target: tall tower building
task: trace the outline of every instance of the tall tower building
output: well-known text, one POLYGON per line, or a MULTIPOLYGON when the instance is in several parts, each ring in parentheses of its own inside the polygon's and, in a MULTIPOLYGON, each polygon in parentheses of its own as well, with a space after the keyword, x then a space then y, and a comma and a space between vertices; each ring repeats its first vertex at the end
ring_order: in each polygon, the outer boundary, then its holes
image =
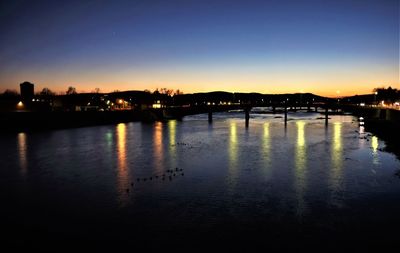
POLYGON ((34 84, 33 84, 29 82, 24 82, 20 84, 20 90, 22 101, 27 102, 32 100, 34 96, 34 84))

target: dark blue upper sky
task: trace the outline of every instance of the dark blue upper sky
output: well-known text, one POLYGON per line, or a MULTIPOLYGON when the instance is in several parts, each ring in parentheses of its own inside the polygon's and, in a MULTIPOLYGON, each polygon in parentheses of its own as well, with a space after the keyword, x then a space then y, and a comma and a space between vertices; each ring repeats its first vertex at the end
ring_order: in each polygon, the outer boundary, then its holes
POLYGON ((317 1, 233 1, 172 1, 21 1, 3 1, 0 6, 0 90, 17 87, 19 83, 26 80, 34 82, 39 88, 45 86, 61 91, 71 84, 86 92, 98 86, 105 91, 117 89, 141 89, 165 86, 182 89, 187 92, 206 90, 216 90, 274 92, 310 91, 328 94, 340 89, 345 93, 369 92, 375 86, 390 85, 399 86, 399 0, 317 1))

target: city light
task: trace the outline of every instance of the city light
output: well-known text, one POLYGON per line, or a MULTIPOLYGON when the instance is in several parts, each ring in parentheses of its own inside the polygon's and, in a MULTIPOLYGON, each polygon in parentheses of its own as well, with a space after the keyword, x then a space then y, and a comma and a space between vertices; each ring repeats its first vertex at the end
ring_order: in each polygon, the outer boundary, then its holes
POLYGON ((364 126, 364 118, 363 117, 359 117, 359 126, 364 126))
POLYGON ((155 102, 152 106, 152 108, 157 109, 161 108, 162 107, 161 102, 160 100, 157 100, 156 103, 155 102))

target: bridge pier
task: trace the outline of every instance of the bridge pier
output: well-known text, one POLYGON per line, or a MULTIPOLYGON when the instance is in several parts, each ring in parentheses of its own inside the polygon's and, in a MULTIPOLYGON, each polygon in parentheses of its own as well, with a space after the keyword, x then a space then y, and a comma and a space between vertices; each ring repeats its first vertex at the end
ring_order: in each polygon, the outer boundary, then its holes
POLYGON ((285 104, 284 111, 284 121, 286 127, 287 124, 287 108, 285 104))
POLYGON ((249 117, 250 110, 251 109, 247 108, 245 110, 245 124, 247 128, 249 125, 249 121, 250 115, 249 117))
POLYGON ((326 107, 325 110, 325 126, 328 126, 328 107, 326 107))
POLYGON ((212 123, 213 119, 212 114, 212 112, 213 111, 209 110, 208 115, 208 122, 211 123, 212 123))

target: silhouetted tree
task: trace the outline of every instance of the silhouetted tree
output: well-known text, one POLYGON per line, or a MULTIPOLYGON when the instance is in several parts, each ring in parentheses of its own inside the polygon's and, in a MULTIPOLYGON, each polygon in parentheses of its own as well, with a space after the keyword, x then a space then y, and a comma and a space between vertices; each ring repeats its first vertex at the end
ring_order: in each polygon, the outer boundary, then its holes
POLYGON ((178 89, 174 92, 174 95, 181 95, 184 93, 178 89))
POLYGON ((66 92, 67 95, 70 95, 77 94, 76 89, 75 87, 70 86, 66 92))
POLYGON ((166 94, 166 95, 170 96, 174 94, 174 90, 173 89, 163 88, 162 88, 160 93, 162 94, 166 94))
POLYGON ((48 88, 44 87, 46 88, 43 88, 41 92, 40 91, 39 95, 46 96, 53 96, 56 94, 48 88))
POLYGON ((174 94, 174 90, 173 89, 163 88, 159 88, 161 89, 156 88, 156 90, 152 93, 155 94, 161 94, 165 95, 170 96, 174 94))
POLYGON ((11 98, 19 96, 19 93, 15 90, 6 89, 3 93, 2 96, 4 97, 11 98))
POLYGON ((100 93, 100 88, 95 88, 93 92, 94 93, 100 93))
POLYGON ((400 99, 400 91, 390 86, 387 88, 381 87, 379 88, 375 88, 373 91, 377 93, 377 99, 380 100, 384 100, 389 102, 393 102, 396 100, 400 99))

